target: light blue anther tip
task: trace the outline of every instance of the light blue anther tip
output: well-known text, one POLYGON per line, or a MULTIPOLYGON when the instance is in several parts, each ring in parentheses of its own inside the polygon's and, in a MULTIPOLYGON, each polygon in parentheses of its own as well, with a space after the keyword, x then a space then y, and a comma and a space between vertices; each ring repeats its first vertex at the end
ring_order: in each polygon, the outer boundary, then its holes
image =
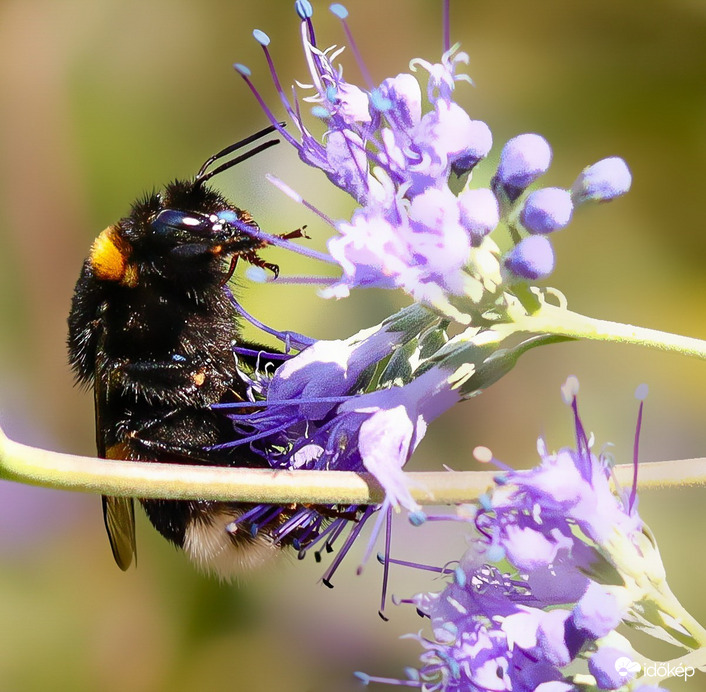
POLYGON ((228 223, 233 224, 239 221, 238 215, 234 211, 225 209, 217 213, 217 217, 222 221, 228 223))
POLYGON ((410 512, 408 518, 411 524, 415 526, 419 526, 423 524, 427 520, 426 514, 422 511, 416 511, 414 512, 410 512))
POLYGON ((256 28, 253 32, 253 36, 260 44, 264 46, 268 46, 270 42, 269 36, 264 32, 256 28))
POLYGON ((296 0, 295 5, 295 9, 298 15, 302 19, 306 19, 310 18, 313 14, 313 8, 311 4, 308 0, 296 0))
POLYGON ((348 15, 348 11, 345 6, 339 3, 335 3, 330 6, 330 11, 335 15, 341 19, 346 19, 348 15))

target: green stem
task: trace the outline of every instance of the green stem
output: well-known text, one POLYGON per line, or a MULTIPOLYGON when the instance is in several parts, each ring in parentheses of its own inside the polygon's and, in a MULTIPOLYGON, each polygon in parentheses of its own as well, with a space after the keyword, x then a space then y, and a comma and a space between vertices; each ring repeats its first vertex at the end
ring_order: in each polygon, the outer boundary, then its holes
MULTIPOLYGON (((682 629, 686 631, 693 642, 685 642, 685 646, 691 643, 691 648, 702 652, 706 646, 706 630, 684 607, 673 593, 665 580, 658 586, 654 584, 652 590, 648 595, 659 607, 661 612, 670 616, 680 626, 679 630, 671 629, 671 633, 676 639, 682 629)), ((669 622, 664 624, 669 626, 669 622)))
MULTIPOLYGON (((96 459, 38 449, 9 440, 0 431, 0 479, 60 489, 119 496, 183 499, 203 499, 274 503, 353 504, 378 504, 384 499, 384 491, 372 475, 340 471, 280 471, 179 465, 96 459)), ((492 486, 496 471, 482 472, 435 472, 407 474, 412 495, 420 504, 452 504, 472 501, 492 486)), ((640 487, 663 487, 706 484, 706 458, 643 464, 640 469, 640 487)), ((632 465, 616 466, 619 481, 626 487, 632 482, 632 465)))
POLYGON ((588 317, 556 306, 544 303, 535 313, 515 320, 516 325, 524 331, 565 336, 580 339, 587 339, 645 346, 665 351, 706 359, 706 341, 645 328, 588 317))

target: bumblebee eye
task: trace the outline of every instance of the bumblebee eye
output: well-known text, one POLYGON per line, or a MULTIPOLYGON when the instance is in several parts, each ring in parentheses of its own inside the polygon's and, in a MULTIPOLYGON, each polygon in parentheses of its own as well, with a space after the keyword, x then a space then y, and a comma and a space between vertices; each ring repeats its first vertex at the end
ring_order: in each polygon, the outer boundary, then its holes
POLYGON ((160 212, 151 223, 152 228, 157 235, 165 237, 186 238, 193 237, 193 235, 206 236, 210 235, 215 231, 221 229, 214 226, 213 220, 207 216, 175 210, 167 209, 160 212))

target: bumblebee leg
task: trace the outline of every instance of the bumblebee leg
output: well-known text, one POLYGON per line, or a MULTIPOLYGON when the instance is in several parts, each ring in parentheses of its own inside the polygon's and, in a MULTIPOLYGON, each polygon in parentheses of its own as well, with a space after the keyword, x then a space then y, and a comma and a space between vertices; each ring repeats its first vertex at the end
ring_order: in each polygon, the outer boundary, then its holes
POLYGON ((293 231, 287 233, 279 234, 276 236, 282 239, 288 240, 296 238, 302 238, 311 239, 304 231, 308 227, 305 225, 300 228, 293 231))

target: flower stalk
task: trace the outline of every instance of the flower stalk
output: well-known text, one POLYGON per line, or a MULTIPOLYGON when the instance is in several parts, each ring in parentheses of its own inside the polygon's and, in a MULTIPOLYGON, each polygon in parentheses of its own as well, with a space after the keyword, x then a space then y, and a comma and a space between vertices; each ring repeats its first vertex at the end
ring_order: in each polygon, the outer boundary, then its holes
POLYGON ((519 330, 525 330, 529 332, 558 335, 574 338, 637 345, 699 358, 706 359, 706 341, 652 329, 588 317, 544 302, 537 311, 515 322, 519 330))
MULTIPOLYGON (((384 490, 371 474, 348 472, 247 469, 178 465, 100 459, 45 450, 12 441, 0 431, 0 479, 59 489, 117 496, 181 499, 229 500, 238 502, 376 504, 384 499, 384 490)), ((479 471, 451 472, 406 472, 411 494, 419 504, 457 504, 475 499, 492 485, 496 473, 479 471)), ((639 489, 693 486, 706 486, 706 458, 647 463, 640 466, 639 489)), ((628 485, 632 476, 632 464, 615 466, 618 481, 628 485)))

